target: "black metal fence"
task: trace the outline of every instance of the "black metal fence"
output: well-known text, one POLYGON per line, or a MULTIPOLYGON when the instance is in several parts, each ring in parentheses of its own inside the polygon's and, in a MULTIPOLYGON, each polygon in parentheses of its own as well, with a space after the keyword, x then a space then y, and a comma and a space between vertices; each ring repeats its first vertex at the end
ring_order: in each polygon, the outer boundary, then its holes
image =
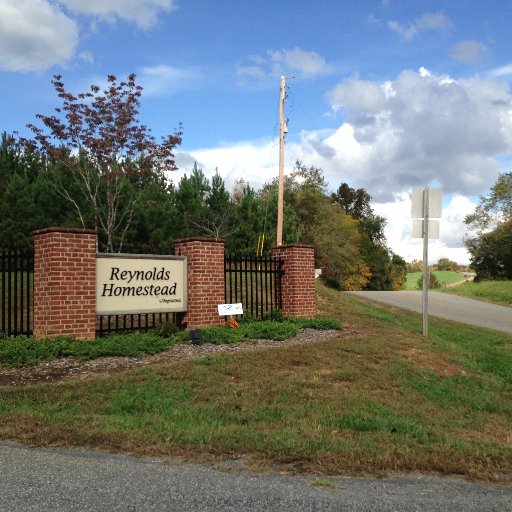
POLYGON ((97 337, 104 337, 112 333, 126 333, 138 331, 147 332, 158 327, 164 327, 169 329, 171 325, 177 325, 178 321, 176 313, 147 313, 143 314, 107 315, 98 316, 97 319, 96 333, 97 337))
POLYGON ((34 262, 34 251, 29 249, 9 248, 0 248, 0 332, 9 336, 24 335, 32 335, 33 288, 34 262))
MULTIPOLYGON (((224 265, 225 281, 225 303, 243 303, 244 314, 256 318, 272 318, 282 306, 281 277, 283 273, 281 260, 269 258, 226 256, 224 265)), ((9 336, 32 335, 34 256, 33 249, 0 248, 0 332, 9 336)), ((148 331, 163 325, 171 329, 173 324, 178 326, 182 315, 174 313, 150 313, 146 314, 97 316, 97 336, 102 337, 115 332, 148 331)))
POLYGON ((242 303, 245 314, 254 318, 273 318, 282 307, 282 300, 281 277, 283 273, 283 264, 282 260, 266 257, 259 257, 225 256, 225 303, 242 303))

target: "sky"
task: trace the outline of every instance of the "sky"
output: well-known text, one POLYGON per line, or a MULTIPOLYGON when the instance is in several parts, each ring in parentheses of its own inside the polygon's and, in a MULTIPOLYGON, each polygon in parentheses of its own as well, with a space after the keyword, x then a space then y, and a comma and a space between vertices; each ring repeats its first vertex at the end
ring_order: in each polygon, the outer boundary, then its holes
POLYGON ((37 123, 36 114, 52 114, 59 103, 50 81, 58 73, 70 91, 86 92, 92 84, 104 85, 110 73, 122 80, 133 71, 143 89, 140 117, 156 137, 171 134, 182 122, 184 139, 175 156, 179 169, 172 177, 176 182, 197 163, 209 177, 217 170, 230 188, 241 177, 256 189, 278 175, 279 102, 279 76, 287 76, 285 172, 290 173, 296 161, 322 169, 332 192, 344 182, 355 188, 363 188, 371 195, 374 211, 387 219, 386 234, 389 247, 408 261, 422 258, 422 239, 411 239, 411 193, 414 188, 430 187, 443 189, 443 210, 440 222, 440 238, 429 242, 429 262, 445 257, 465 264, 470 260, 463 245, 464 217, 475 209, 479 196, 488 192, 500 173, 509 171, 512 158, 512 61, 511 2, 492 0, 314 0, 0 0, 0 131, 29 135, 27 123, 37 123))

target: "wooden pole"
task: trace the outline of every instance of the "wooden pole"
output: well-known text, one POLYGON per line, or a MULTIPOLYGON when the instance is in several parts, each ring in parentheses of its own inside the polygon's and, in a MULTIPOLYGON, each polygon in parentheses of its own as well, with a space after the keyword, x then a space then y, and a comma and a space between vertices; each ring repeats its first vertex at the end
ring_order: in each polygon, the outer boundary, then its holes
POLYGON ((284 195, 284 147, 285 125, 284 111, 285 93, 285 76, 280 76, 280 129, 279 152, 279 176, 278 199, 277 226, 277 230, 276 245, 279 246, 283 244, 283 235, 284 195))

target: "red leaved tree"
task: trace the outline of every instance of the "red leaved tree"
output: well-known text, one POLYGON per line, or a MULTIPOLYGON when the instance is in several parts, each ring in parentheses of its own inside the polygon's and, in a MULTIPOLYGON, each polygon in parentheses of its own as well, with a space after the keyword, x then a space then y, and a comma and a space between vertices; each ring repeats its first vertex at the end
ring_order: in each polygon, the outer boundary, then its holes
POLYGON ((104 91, 94 84, 89 91, 75 95, 67 91, 60 75, 55 75, 52 84, 62 102, 55 115, 37 115, 43 126, 28 125, 34 135, 34 139, 22 141, 28 149, 40 155, 59 194, 73 205, 77 212, 83 227, 93 227, 97 229, 108 252, 121 252, 126 234, 132 222, 137 203, 145 184, 154 179, 165 179, 165 172, 177 170, 173 151, 182 141, 181 126, 170 135, 157 142, 150 129, 138 119, 142 87, 136 84, 135 74, 130 74, 127 80, 119 83, 114 75, 108 76, 108 83, 104 91))

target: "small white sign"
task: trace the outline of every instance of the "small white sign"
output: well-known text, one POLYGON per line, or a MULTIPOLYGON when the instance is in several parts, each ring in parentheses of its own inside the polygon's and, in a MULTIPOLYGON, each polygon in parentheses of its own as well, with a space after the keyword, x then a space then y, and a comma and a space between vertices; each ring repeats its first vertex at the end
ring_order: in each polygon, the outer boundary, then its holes
POLYGON ((244 314, 243 313, 243 308, 242 303, 237 303, 233 304, 224 304, 218 305, 218 308, 219 316, 240 315, 244 314))
MULTIPOLYGON (((442 189, 429 189, 428 191, 429 201, 428 199, 429 218, 442 218, 442 189)), ((425 189, 414 188, 412 192, 411 214, 412 218, 423 218, 424 216, 423 194, 425 189)))
MULTIPOLYGON (((412 238, 424 238, 424 227, 425 219, 413 219, 412 230, 412 238)), ((439 239, 439 220, 435 219, 429 219, 428 223, 429 233, 429 239, 439 239)))

